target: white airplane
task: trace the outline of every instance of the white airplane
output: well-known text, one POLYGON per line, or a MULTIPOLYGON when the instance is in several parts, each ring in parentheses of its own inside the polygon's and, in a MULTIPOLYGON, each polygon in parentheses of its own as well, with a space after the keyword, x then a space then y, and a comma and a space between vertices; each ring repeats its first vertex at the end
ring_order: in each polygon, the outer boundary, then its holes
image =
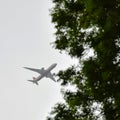
POLYGON ((44 77, 50 78, 51 79, 56 82, 53 76, 53 74, 51 74, 51 70, 56 67, 57 64, 55 63, 53 64, 48 68, 45 70, 44 68, 38 69, 31 68, 25 67, 23 68, 31 70, 40 74, 37 78, 33 77, 33 80, 27 80, 34 83, 37 85, 38 85, 38 81, 44 77))

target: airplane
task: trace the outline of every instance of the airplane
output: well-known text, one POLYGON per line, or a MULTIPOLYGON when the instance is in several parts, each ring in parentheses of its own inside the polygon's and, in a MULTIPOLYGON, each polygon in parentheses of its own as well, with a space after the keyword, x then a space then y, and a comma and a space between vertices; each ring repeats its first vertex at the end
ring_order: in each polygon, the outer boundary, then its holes
POLYGON ((45 70, 44 68, 38 69, 31 68, 27 67, 23 67, 26 69, 31 70, 40 74, 39 76, 35 78, 34 76, 33 79, 34 80, 28 80, 29 82, 33 82, 34 84, 39 85, 38 82, 40 80, 44 77, 50 78, 51 79, 56 82, 53 76, 53 74, 51 74, 51 70, 56 67, 57 64, 55 63, 53 64, 45 70))

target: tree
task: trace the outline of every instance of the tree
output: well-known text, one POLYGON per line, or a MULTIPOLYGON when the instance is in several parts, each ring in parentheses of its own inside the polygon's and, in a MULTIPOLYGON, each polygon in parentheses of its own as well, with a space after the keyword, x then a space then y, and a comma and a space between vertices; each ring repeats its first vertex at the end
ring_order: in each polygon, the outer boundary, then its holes
POLYGON ((120 14, 120 0, 52 0, 55 5, 51 11, 52 21, 55 25, 56 31, 55 36, 56 34, 56 40, 54 44, 55 48, 61 51, 66 51, 71 57, 75 57, 80 61, 78 66, 73 66, 64 71, 59 71, 58 76, 62 86, 65 87, 68 85, 75 86, 75 91, 68 90, 64 90, 62 93, 64 97, 65 103, 57 103, 51 112, 51 116, 46 119, 51 120, 98 120, 102 119, 109 120, 120 120, 120 14), (90 49, 94 52, 94 56, 86 57, 86 56, 90 49))

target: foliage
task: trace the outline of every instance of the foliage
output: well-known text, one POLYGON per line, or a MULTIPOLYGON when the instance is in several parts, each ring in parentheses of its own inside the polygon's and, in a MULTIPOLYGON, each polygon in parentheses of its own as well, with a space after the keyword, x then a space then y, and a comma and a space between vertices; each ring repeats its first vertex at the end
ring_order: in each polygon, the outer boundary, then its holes
POLYGON ((55 48, 61 51, 65 51, 72 57, 74 57, 81 61, 79 66, 83 66, 81 68, 77 68, 73 66, 64 71, 60 71, 57 75, 62 86, 66 87, 69 84, 76 87, 76 91, 65 90, 63 93, 65 103, 58 103, 53 109, 51 113, 52 116, 48 117, 48 120, 97 120, 101 119, 110 120, 120 120, 120 14, 120 0, 52 0, 55 5, 51 11, 52 21, 55 25, 56 31, 55 36, 56 34, 55 48), (84 60, 84 57, 89 49, 91 49, 94 51, 94 55, 84 60))

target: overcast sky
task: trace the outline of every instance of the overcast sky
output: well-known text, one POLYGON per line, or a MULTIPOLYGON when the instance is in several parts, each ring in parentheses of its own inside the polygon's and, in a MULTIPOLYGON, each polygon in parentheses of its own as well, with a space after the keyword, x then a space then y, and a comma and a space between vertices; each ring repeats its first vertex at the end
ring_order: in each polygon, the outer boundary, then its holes
POLYGON ((55 30, 51 21, 49 10, 52 6, 51 0, 0 0, 0 59, 0 116, 0 120, 45 120, 46 117, 51 110, 55 103, 62 100, 59 84, 54 82, 47 78, 43 78, 40 82, 39 80, 39 86, 26 81, 34 76, 36 77, 38 74, 28 70, 21 68, 25 66, 28 67, 39 68, 44 67, 46 68, 53 63, 57 63, 58 64, 53 71, 54 72, 67 68, 68 66, 75 62, 65 55, 59 53, 57 50, 53 49, 50 43, 54 41, 55 37, 53 34, 55 30))

